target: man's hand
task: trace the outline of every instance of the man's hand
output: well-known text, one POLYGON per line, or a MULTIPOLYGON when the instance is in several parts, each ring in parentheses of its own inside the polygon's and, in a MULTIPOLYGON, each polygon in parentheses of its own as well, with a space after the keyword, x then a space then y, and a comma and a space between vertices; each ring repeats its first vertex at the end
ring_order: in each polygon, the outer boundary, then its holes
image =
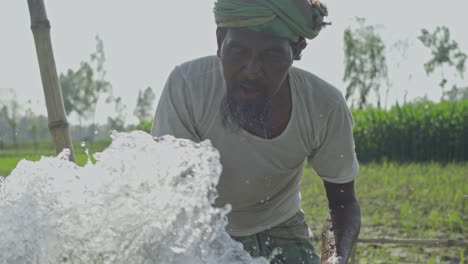
POLYGON ((335 264, 347 263, 349 257, 352 249, 357 239, 360 230, 361 220, 360 207, 355 195, 354 188, 354 181, 344 184, 337 184, 326 182, 324 182, 325 187, 329 203, 329 209, 330 215, 327 220, 322 238, 322 259, 321 263, 331 264, 335 264))

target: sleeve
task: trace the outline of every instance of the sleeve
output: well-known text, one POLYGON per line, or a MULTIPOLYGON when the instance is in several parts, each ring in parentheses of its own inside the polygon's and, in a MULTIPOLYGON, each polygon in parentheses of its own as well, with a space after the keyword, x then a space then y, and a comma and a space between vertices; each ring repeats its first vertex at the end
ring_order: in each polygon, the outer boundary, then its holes
POLYGON ((181 72, 180 68, 176 67, 172 72, 169 77, 162 92, 156 111, 155 116, 151 130, 151 135, 158 137, 165 135, 171 135, 177 138, 182 138, 189 139, 196 142, 200 142, 200 138, 197 133, 194 118, 192 99, 189 88, 184 77, 181 72))
POLYGON ((309 158, 310 163, 320 177, 325 181, 333 183, 347 183, 353 180, 359 174, 359 166, 356 155, 353 134, 353 128, 354 124, 351 112, 343 98, 335 107, 331 112, 328 117, 324 139, 319 147, 315 149, 309 158))

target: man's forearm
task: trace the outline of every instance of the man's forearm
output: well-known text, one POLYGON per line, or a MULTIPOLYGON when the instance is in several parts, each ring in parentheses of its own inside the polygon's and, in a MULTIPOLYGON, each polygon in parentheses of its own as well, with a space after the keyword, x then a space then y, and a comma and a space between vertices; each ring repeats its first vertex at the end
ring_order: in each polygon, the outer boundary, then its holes
POLYGON ((360 206, 356 199, 349 201, 329 201, 330 219, 327 219, 327 223, 325 229, 323 250, 322 257, 322 263, 333 263, 332 260, 338 257, 338 262, 334 263, 347 263, 348 258, 360 231, 361 219, 360 206))

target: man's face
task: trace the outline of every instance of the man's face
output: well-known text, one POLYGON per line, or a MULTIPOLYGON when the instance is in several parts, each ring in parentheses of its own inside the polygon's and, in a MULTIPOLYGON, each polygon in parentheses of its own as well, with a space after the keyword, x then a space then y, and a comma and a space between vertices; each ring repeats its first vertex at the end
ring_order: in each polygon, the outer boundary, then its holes
POLYGON ((228 93, 236 103, 261 104, 274 96, 280 89, 287 76, 288 70, 292 64, 293 60, 293 52, 290 43, 287 39, 272 36, 262 33, 242 28, 237 29, 229 29, 222 35, 218 34, 218 54, 222 63, 224 76, 228 93))
POLYGON ((281 88, 286 79, 288 71, 293 61, 293 52, 290 43, 287 39, 279 38, 246 29, 229 29, 222 33, 218 30, 218 54, 222 63, 227 92, 222 104, 223 118, 236 128, 248 128, 258 134, 267 135, 271 129, 272 117, 273 98, 281 88))

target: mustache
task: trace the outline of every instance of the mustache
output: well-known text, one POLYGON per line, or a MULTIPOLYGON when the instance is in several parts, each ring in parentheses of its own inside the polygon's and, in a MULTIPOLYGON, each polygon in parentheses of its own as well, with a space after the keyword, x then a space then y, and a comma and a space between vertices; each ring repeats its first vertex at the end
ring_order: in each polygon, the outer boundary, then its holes
POLYGON ((243 79, 238 82, 239 86, 241 86, 253 89, 259 90, 266 91, 267 87, 265 84, 260 81, 256 80, 243 79))

